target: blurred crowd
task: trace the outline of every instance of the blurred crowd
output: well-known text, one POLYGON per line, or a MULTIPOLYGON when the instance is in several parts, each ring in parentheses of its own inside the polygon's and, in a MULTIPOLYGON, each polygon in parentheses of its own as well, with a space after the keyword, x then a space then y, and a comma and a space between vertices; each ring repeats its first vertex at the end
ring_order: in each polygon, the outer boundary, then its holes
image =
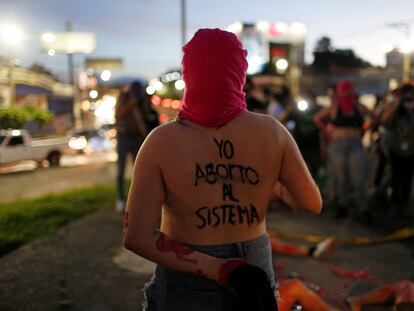
POLYGON ((259 113, 269 114, 284 124, 295 139, 314 179, 318 182, 323 194, 325 205, 333 209, 336 218, 352 217, 363 222, 370 222, 378 206, 391 215, 397 217, 402 217, 408 213, 414 166, 414 82, 404 82, 395 89, 381 97, 377 96, 375 106, 371 107, 362 104, 352 82, 344 80, 329 88, 322 97, 328 100, 328 104, 320 105, 317 95, 310 90, 306 90, 295 99, 288 87, 283 85, 268 87, 256 84, 248 77, 245 87, 248 110, 259 113))

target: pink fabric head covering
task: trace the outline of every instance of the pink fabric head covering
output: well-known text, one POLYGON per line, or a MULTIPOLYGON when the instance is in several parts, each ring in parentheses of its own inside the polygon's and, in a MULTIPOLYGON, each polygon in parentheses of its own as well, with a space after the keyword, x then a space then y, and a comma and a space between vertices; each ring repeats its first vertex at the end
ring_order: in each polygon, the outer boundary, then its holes
POLYGON ((355 108, 356 104, 356 100, 355 96, 356 96, 354 88, 353 83, 347 80, 342 80, 337 84, 336 88, 336 92, 340 109, 345 113, 351 113, 355 108))
POLYGON ((182 109, 179 114, 180 118, 189 120, 207 128, 223 125, 235 118, 243 112, 247 110, 243 88, 247 67, 247 63, 246 59, 247 53, 242 47, 241 43, 234 34, 229 32, 218 29, 199 29, 194 36, 183 48, 184 55, 182 60, 183 78, 186 84, 186 88, 184 94, 184 103, 182 109))

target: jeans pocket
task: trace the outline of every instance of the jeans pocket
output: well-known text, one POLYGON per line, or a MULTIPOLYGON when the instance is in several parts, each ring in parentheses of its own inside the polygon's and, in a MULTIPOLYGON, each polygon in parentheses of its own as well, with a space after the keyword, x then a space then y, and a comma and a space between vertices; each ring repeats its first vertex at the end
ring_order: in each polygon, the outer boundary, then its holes
POLYGON ((223 293, 214 290, 208 291, 204 291, 192 289, 184 288, 176 284, 170 283, 172 282, 167 282, 166 305, 166 311, 184 311, 188 310, 207 311, 218 311, 223 310, 223 293))

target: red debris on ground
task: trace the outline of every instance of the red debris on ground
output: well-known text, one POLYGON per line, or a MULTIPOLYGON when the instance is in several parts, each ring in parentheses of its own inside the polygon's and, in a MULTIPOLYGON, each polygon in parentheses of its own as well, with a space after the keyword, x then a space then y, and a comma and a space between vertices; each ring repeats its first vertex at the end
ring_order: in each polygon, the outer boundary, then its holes
POLYGON ((280 270, 284 270, 285 268, 285 264, 282 262, 277 262, 274 264, 274 268, 276 271, 280 270))
POLYGON ((332 268, 331 266, 331 271, 338 276, 345 277, 347 277, 357 279, 370 279, 372 280, 377 278, 371 274, 370 269, 369 267, 368 267, 362 270, 347 270, 337 267, 333 266, 332 268))

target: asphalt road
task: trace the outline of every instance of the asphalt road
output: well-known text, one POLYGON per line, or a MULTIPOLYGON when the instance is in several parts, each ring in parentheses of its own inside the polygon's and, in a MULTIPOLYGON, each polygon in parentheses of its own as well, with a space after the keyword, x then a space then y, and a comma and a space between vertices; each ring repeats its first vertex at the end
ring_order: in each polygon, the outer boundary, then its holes
MULTIPOLYGON (((57 168, 45 167, 37 168, 34 162, 28 161, 12 166, 0 168, 0 202, 6 202, 15 200, 40 196, 46 194, 63 192, 71 189, 91 186, 101 184, 115 183, 117 170, 116 165, 116 153, 112 152, 108 153, 98 153, 87 155, 66 156, 62 157, 62 166, 57 168)), ((132 161, 130 161, 126 169, 126 177, 131 177, 132 161)))

